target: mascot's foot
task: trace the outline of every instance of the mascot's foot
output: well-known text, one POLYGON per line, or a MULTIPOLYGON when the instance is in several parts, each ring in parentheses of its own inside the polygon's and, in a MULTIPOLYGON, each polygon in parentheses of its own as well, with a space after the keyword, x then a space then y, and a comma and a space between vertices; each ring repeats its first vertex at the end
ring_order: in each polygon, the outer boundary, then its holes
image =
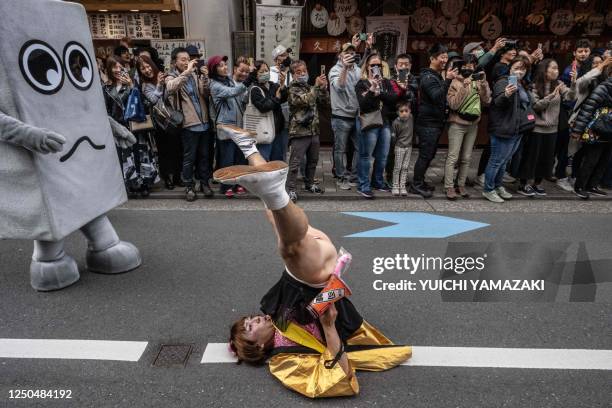
POLYGON ((38 291, 52 291, 62 289, 71 285, 78 281, 80 277, 77 265, 74 259, 65 254, 62 258, 54 261, 40 261, 32 260, 30 267, 31 286, 38 291))
POLYGON ((87 269, 92 272, 106 274, 117 274, 130 271, 140 266, 142 262, 139 250, 132 243, 121 241, 115 245, 102 251, 93 251, 88 249, 86 256, 87 269))

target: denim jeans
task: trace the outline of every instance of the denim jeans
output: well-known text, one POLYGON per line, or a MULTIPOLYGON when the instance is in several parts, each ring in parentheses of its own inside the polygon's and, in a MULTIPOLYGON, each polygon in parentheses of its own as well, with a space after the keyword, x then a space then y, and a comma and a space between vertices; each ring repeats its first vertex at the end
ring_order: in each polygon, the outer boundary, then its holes
POLYGON ((518 135, 511 138, 501 138, 491 134, 490 141, 491 141, 490 146, 491 154, 485 170, 485 182, 484 191, 489 192, 494 190, 497 188, 502 186, 504 173, 508 162, 509 162, 520 144, 522 135, 518 135))
POLYGON ((383 176, 390 147, 391 131, 389 124, 386 124, 382 127, 370 129, 366 131, 362 131, 359 136, 359 158, 358 169, 359 191, 371 191, 372 187, 379 188, 384 185, 384 180, 383 176), (370 170, 372 157, 375 159, 374 169, 372 175, 372 180, 370 183, 370 170))
MULTIPOLYGON (((217 140, 217 144, 219 151, 219 159, 218 168, 223 168, 238 164, 242 164, 246 162, 243 154, 235 143, 231 140, 217 140)), ((235 187, 235 186, 223 184, 220 184, 220 189, 221 193, 225 193, 229 189, 235 187)))
POLYGON ((355 119, 351 120, 352 121, 331 117, 331 124, 334 136, 334 148, 333 153, 334 159, 335 173, 338 179, 344 179, 348 180, 355 179, 358 156, 358 133, 355 119), (345 163, 347 159, 346 157, 347 145, 350 139, 355 148, 355 153, 353 156, 351 173, 348 173, 345 163))
POLYGON ((288 130, 285 126, 279 133, 277 133, 272 143, 271 144, 270 161, 283 161, 287 162, 287 158, 288 140, 288 130))
POLYGON ((211 141, 211 133, 208 131, 199 131, 195 132, 188 129, 182 129, 181 134, 183 149, 183 157, 182 180, 187 186, 194 186, 194 164, 196 171, 196 176, 202 183, 207 183, 211 175, 209 164, 211 158, 209 154, 209 145, 211 141))
POLYGON ((415 127, 415 132, 418 138, 419 144, 419 151, 417 160, 416 160, 414 168, 413 183, 418 186, 422 185, 424 182, 426 172, 436 154, 438 142, 443 130, 442 128, 415 127))
POLYGON ((262 157, 267 161, 271 161, 271 159, 270 159, 273 147, 273 143, 269 143, 267 144, 258 144, 256 145, 259 152, 262 157))

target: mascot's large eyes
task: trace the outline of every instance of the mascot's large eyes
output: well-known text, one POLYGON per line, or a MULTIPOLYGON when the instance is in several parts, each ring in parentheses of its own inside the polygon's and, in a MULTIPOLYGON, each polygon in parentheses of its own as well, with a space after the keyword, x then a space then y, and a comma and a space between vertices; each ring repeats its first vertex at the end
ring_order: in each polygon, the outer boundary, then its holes
POLYGON ((66 70, 67 76, 71 83, 77 88, 81 90, 86 90, 92 85, 94 73, 92 61, 84 47, 77 42, 71 41, 65 46, 63 54, 64 60, 64 66, 66 70))
POLYGON ((20 50, 19 59, 19 64, 22 74, 27 82, 37 91, 44 94, 51 94, 55 93, 61 88, 64 78, 61 60, 54 50, 45 42, 37 40, 32 40, 25 43, 20 50))

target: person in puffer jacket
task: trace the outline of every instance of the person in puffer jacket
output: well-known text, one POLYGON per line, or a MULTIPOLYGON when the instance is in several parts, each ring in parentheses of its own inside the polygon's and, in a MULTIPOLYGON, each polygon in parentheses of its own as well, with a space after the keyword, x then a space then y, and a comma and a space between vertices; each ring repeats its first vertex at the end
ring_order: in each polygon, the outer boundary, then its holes
MULTIPOLYGON (((592 141, 583 143, 582 149, 583 153, 582 164, 578 172, 574 188, 575 194, 584 199, 588 199, 591 194, 601 196, 607 195, 607 193, 599 189, 598 186, 610 160, 612 149, 610 135, 599 134, 595 134, 592 141)), ((609 113, 612 109, 612 67, 607 67, 604 73, 605 81, 598 85, 588 98, 583 103, 574 124, 572 131, 572 137, 576 139, 581 139, 585 133, 595 133, 588 127, 597 114, 603 115, 602 109, 607 108, 609 113)))

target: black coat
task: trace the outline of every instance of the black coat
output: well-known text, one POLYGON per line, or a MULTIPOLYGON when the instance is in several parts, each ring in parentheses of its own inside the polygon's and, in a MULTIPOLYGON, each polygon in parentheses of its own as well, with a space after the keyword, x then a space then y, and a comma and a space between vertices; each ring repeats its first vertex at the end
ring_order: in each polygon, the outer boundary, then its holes
POLYGON ((420 127, 443 128, 445 124, 447 113, 447 94, 451 81, 443 79, 439 73, 429 68, 425 68, 421 70, 419 88, 419 104, 416 122, 416 127, 420 127))
POLYGON ((575 121, 574 127, 572 131, 579 134, 582 134, 593 117, 596 111, 600 108, 607 107, 612 108, 612 77, 607 77, 609 78, 597 86, 586 100, 582 104, 578 115, 575 121))
POLYGON ((281 108, 281 104, 287 101, 288 93, 287 88, 281 90, 280 99, 276 98, 276 92, 280 85, 269 81, 268 88, 254 84, 249 90, 251 101, 258 110, 263 113, 273 111, 275 126, 275 131, 277 135, 281 132, 285 124, 285 120, 281 108))
POLYGON ((126 125, 125 121, 123 119, 124 110, 131 90, 131 87, 124 85, 117 91, 115 85, 105 84, 103 87, 103 91, 107 113, 110 116, 119 123, 126 125))
MULTIPOLYGON (((492 101, 489 110, 488 127, 489 133, 502 138, 511 138, 518 135, 522 115, 527 115, 526 111, 521 105, 520 98, 518 90, 508 98, 505 94, 505 89, 508 84, 508 77, 504 76, 495 83, 492 96, 492 101)), ((533 101, 530 93, 526 90, 529 100, 529 104, 533 105, 533 101)))
POLYGON ((391 123, 397 115, 397 103, 403 98, 395 89, 399 89, 398 84, 394 87, 390 80, 386 79, 382 80, 380 93, 376 96, 373 92, 369 91, 371 84, 369 80, 365 79, 362 79, 356 83, 355 89, 359 104, 360 112, 365 113, 373 112, 380 109, 382 113, 383 121, 391 123))

